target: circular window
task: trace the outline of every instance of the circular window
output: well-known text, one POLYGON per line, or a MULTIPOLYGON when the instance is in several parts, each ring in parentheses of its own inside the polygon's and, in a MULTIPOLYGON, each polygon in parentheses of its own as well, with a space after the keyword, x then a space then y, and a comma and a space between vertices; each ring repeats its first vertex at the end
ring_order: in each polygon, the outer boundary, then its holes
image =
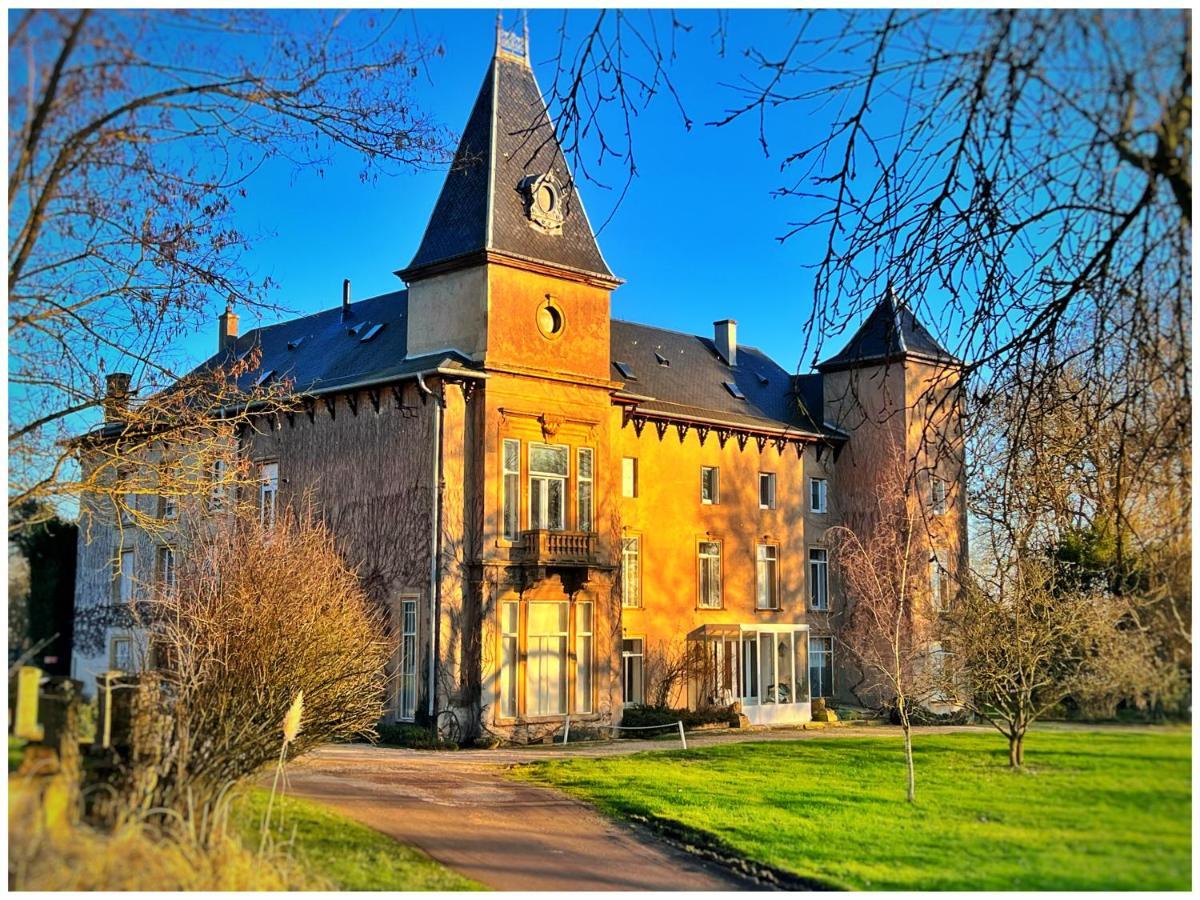
POLYGON ((553 186, 548 183, 543 182, 538 189, 536 198, 538 206, 541 212, 546 213, 552 213, 555 209, 557 205, 557 197, 553 186))
POLYGON ((554 338, 560 335, 564 327, 565 319, 562 311, 553 300, 547 297, 546 301, 539 307, 537 314, 537 325, 542 334, 548 338, 554 338))

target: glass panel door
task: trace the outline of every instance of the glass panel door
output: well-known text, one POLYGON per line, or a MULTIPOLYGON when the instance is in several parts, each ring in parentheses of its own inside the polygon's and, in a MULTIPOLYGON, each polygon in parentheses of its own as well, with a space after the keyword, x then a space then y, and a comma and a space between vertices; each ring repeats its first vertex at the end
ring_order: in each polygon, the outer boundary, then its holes
POLYGON ((756 633, 750 632, 744 635, 742 643, 743 651, 743 702, 748 705, 753 705, 759 702, 758 642, 756 633))

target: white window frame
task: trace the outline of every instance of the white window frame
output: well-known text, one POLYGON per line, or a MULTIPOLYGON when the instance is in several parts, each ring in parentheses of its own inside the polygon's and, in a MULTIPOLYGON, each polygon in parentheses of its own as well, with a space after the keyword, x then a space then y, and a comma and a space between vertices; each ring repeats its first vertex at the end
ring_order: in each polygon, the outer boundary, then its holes
POLYGON ((719 467, 713 466, 701 466, 700 500, 703 505, 720 505, 720 486, 719 467), (711 491, 706 490, 706 482, 711 472, 711 491), (709 496, 705 497, 708 492, 709 496))
POLYGON ((515 719, 519 713, 520 692, 518 688, 520 663, 520 603, 514 599, 500 602, 500 632, 501 636, 500 659, 501 664, 497 688, 497 705, 500 719, 515 719))
POLYGON ((934 515, 940 516, 946 514, 946 500, 947 486, 945 480, 933 475, 931 478, 931 508, 934 515))
MULTIPOLYGON (((809 680, 809 691, 811 697, 833 697, 835 690, 834 655, 833 640, 831 636, 810 634, 808 650, 809 680), (814 677, 814 670, 819 672, 826 668, 828 669, 829 681, 828 685, 821 684, 822 692, 818 693, 815 689, 818 680, 814 677), (827 660, 817 667, 816 661, 820 657, 823 661, 827 656, 827 660)), ((819 680, 824 681, 823 677, 819 680)))
POLYGON ((567 509, 569 498, 568 487, 571 475, 571 457, 569 445, 563 444, 553 444, 531 441, 528 445, 529 455, 528 467, 529 499, 529 526, 531 530, 565 531, 566 527, 567 509), (565 474, 535 471, 533 467, 533 450, 543 448, 563 451, 566 467, 565 474), (550 501, 550 482, 561 482, 562 500, 559 520, 556 524, 549 521, 550 501), (543 481, 539 508, 535 510, 535 498, 539 494, 534 489, 534 481, 543 481))
POLYGON ((642 607, 641 548, 641 534, 631 534, 622 537, 622 591, 621 602, 623 608, 633 609, 642 607))
POLYGON ((133 638, 129 635, 115 635, 110 638, 108 663, 110 670, 130 672, 134 670, 134 655, 133 638), (123 646, 127 655, 127 664, 123 667, 118 664, 118 646, 123 646))
POLYGON ((277 500, 279 481, 279 464, 277 460, 265 460, 259 463, 258 500, 260 523, 269 528, 273 528, 276 522, 277 510, 277 500))
POLYGON ((115 564, 115 592, 118 603, 127 604, 133 601, 136 587, 135 581, 136 555, 134 549, 122 548, 118 552, 115 564))
POLYGON ((226 469, 226 464, 224 459, 220 457, 215 457, 212 462, 211 475, 211 488, 209 500, 209 507, 210 511, 219 509, 223 507, 226 495, 225 475, 226 469))
POLYGON ((589 714, 593 712, 593 697, 595 684, 593 659, 594 653, 594 604, 590 601, 578 601, 574 606, 574 643, 573 702, 572 711, 581 714, 589 714))
POLYGON ((623 637, 621 651, 622 661, 621 672, 622 704, 624 708, 645 704, 645 637, 623 637), (630 684, 630 676, 632 668, 635 664, 633 660, 637 660, 636 664, 638 675, 637 682, 641 695, 637 697, 631 698, 627 689, 630 684))
POLYGON ((160 587, 166 591, 173 591, 176 581, 176 565, 175 548, 167 544, 161 544, 157 549, 156 556, 157 580, 160 587))
POLYGON ((703 540, 697 542, 697 607, 701 609, 723 609, 722 556, 722 543, 718 540, 703 540), (705 577, 704 573, 706 561, 715 560, 715 576, 710 576, 709 583, 715 585, 715 602, 706 602, 711 599, 704 596, 705 577), (705 547, 716 547, 716 552, 706 551, 705 547))
POLYGON ((828 513, 828 483, 826 477, 809 477, 809 498, 810 512, 821 514, 828 513))
POLYGON ((570 669, 570 611, 567 601, 531 601, 527 604, 526 635, 526 651, 525 708, 528 716, 541 718, 567 715, 570 701, 569 673, 570 669), (535 606, 556 607, 560 630, 532 632, 533 624, 536 618, 534 611, 535 606), (556 689, 558 704, 556 708, 550 708, 551 695, 549 691, 542 695, 541 687, 549 687, 548 677, 556 674, 558 681, 556 689), (546 665, 552 656, 557 660, 556 672, 546 665), (543 672, 541 666, 547 666, 543 672))
POLYGON ((576 451, 576 476, 575 480, 576 498, 576 527, 579 532, 593 532, 595 528, 595 504, 594 475, 595 453, 591 447, 578 447, 576 451), (587 516, 583 515, 586 496, 587 516), (584 463, 585 457, 588 462, 586 476, 584 463))
POLYGON ((829 571, 828 552, 826 548, 818 547, 809 547, 808 552, 809 601, 810 609, 818 611, 828 611, 830 606, 829 599, 829 571))
POLYGON ((775 473, 759 472, 759 508, 772 510, 776 508, 777 503, 776 496, 776 477, 775 473), (766 503, 763 502, 763 493, 764 483, 767 491, 767 496, 766 503))
POLYGON ((637 498, 639 494, 638 489, 638 457, 622 457, 622 496, 626 498, 637 498))
POLYGON ((400 598, 399 607, 399 643, 397 649, 396 687, 395 702, 395 716, 398 721, 410 722, 415 719, 417 704, 417 676, 419 651, 418 638, 418 610, 419 598, 415 595, 407 595, 400 598))
POLYGON ((520 475, 521 461, 521 443, 519 439, 506 438, 501 441, 501 493, 501 535, 504 540, 515 541, 520 539, 520 530, 521 479, 520 475), (509 448, 515 448, 515 468, 510 467, 508 457, 509 448))
POLYGON ((756 609, 760 611, 775 610, 780 609, 779 586, 779 544, 764 542, 756 544, 756 609), (769 569, 769 578, 764 582, 764 565, 769 569), (765 599, 763 594, 764 584, 768 587, 769 594, 765 599))

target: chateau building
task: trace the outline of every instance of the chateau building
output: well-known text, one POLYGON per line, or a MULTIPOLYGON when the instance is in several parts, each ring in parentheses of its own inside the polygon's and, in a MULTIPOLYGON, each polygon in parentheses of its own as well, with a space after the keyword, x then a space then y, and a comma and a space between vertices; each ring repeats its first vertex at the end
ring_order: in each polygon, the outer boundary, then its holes
MULTIPOLYGON (((952 582, 966 553, 959 364, 889 291, 840 353, 801 376, 739 341, 735 321, 721 320, 700 336, 610 318, 610 294, 621 286, 601 252, 520 43, 494 54, 417 253, 399 274, 407 289, 354 302, 346 286, 341 306, 239 335, 235 314, 222 315, 216 361, 257 348, 261 364, 246 383, 286 378, 304 399, 303 410, 245 433, 240 449, 258 468, 263 515, 301 496, 312 498, 371 593, 391 610, 399 645, 390 682, 389 720, 435 722, 445 731, 532 741, 571 723, 618 723, 624 707, 664 697, 675 705, 738 702, 753 723, 803 722, 816 696, 855 702, 857 677, 838 639, 849 601, 841 594, 826 531, 874 503, 880 481, 899 454, 918 462, 917 488, 929 515, 930 595, 952 582)), ((98 518, 81 531, 77 608, 126 592, 124 572, 158 564, 160 547, 98 518)), ((75 675, 86 680, 107 668, 128 666, 129 636, 110 628, 107 647, 75 654, 75 675)))

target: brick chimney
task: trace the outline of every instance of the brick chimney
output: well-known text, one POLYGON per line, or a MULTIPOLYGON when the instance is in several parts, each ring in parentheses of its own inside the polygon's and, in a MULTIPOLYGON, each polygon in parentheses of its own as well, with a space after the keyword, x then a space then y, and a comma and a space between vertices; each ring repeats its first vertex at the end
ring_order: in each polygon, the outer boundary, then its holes
POLYGON ((343 284, 342 311, 341 317, 343 322, 350 318, 351 290, 351 281, 348 279, 344 279, 343 284))
POLYGON ((127 413, 131 394, 130 388, 132 376, 128 373, 113 373, 106 376, 106 392, 103 400, 104 422, 113 422, 122 421, 127 413))
POLYGON ((722 359, 731 367, 736 366, 737 337, 736 332, 737 321, 730 319, 714 321, 714 343, 722 359))
POLYGON ((227 304, 225 311, 219 317, 219 334, 218 353, 223 352, 233 347, 236 342, 239 332, 239 318, 232 310, 231 304, 227 304))

